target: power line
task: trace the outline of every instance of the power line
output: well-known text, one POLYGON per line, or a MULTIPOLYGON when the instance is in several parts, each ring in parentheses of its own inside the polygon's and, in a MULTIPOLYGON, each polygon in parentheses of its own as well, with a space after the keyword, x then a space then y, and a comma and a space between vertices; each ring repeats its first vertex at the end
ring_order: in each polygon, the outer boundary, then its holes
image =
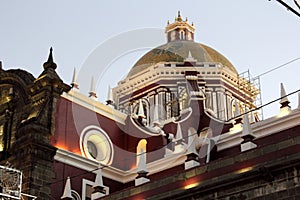
POLYGON ((247 114, 252 112, 256 110, 262 109, 264 107, 276 102, 277 101, 278 101, 284 98, 294 94, 298 92, 300 92, 300 89, 296 90, 286 95, 276 99, 272 100, 267 103, 260 106, 256 108, 243 113, 243 114, 241 114, 230 119, 224 122, 229 122, 237 118, 239 118, 243 116, 244 116, 244 114, 247 114))
MULTIPOLYGON (((291 60, 287 62, 276 67, 272 68, 269 70, 251 79, 254 81, 254 80, 258 80, 259 82, 259 91, 260 89, 260 80, 261 76, 263 76, 272 72, 276 70, 286 66, 290 64, 299 60, 300 60, 300 57, 298 57, 296 58, 291 60)), ((259 95, 260 96, 255 98, 259 98, 260 104, 261 106, 262 102, 261 91, 260 91, 259 95)), ((262 120, 264 116, 263 115, 263 110, 262 108, 264 107, 259 106, 260 110, 261 108, 261 112, 262 120)), ((258 108, 257 110, 259 110, 258 108)))
POLYGON ((296 1, 298 0, 294 0, 294 2, 299 9, 300 9, 300 4, 296 1))
MULTIPOLYGON (((226 121, 224 121, 225 123, 241 117, 244 115, 260 109, 284 98, 294 94, 298 92, 300 92, 300 89, 297 90, 288 94, 284 96, 273 100, 256 108, 243 113, 230 119, 226 121)), ((293 59, 283 64, 273 68, 257 76, 258 77, 265 75, 280 68, 284 67, 290 64, 299 60, 300 60, 300 57, 293 59)), ((91 173, 95 171, 100 169, 104 169, 105 167, 109 167, 109 165, 105 165, 101 164, 102 167, 100 168, 98 167, 92 170, 70 176, 70 178, 75 178, 86 174, 91 173)), ((64 181, 65 179, 64 177, 63 179, 57 180, 53 182, 45 184, 46 185, 40 186, 42 187, 64 181)), ((195 133, 187 136, 182 139, 188 139, 188 138, 193 136, 196 134, 200 134, 202 131, 199 133, 195 133)), ((164 145, 158 146, 156 150, 160 149, 161 148, 168 147, 166 146, 170 144, 168 144, 164 145)), ((64 156, 65 158, 73 153, 71 152, 64 156)), ((134 157, 138 157, 140 155, 131 155, 134 157)), ((122 160, 127 160, 130 158, 125 158, 122 160)), ((123 134, 125 134, 124 132, 123 134)), ((100 141, 99 143, 101 143, 100 141)))
POLYGON ((285 63, 271 69, 261 74, 257 75, 257 77, 260 77, 274 71, 278 69, 286 66, 290 64, 299 60, 300 60, 300 57, 293 59, 285 63))
MULTIPOLYGON (((261 106, 254 109, 248 111, 235 117, 230 119, 226 121, 224 121, 225 123, 241 117, 252 112, 256 110, 258 110, 273 103, 291 95, 296 94, 294 93, 300 92, 300 89, 298 89, 286 95, 268 102, 269 103, 264 104, 261 106)), ((100 169, 98 166, 97 168, 83 173, 77 174, 69 177, 72 178, 76 178, 76 177, 84 175, 95 171, 99 169, 100 169)), ((64 181, 66 179, 64 178, 50 183, 48 183, 40 187, 42 187, 48 185, 49 185, 64 181)), ((189 135, 185 137, 182 138, 184 139, 188 139, 188 138, 205 131, 206 130, 202 130, 200 133, 196 133, 189 135)), ((158 146, 156 150, 160 149, 161 148, 166 147, 170 144, 164 144, 166 145, 162 145, 158 146)), ((101 168, 102 169, 106 167, 109 167, 109 165, 105 165, 101 164, 102 167, 101 168)), ((132 157, 136 157, 140 155, 132 155, 132 157)), ((124 158, 123 160, 128 160, 128 158, 124 158)))
MULTIPOLYGON (((298 12, 289 5, 283 1, 281 0, 275 0, 278 2, 288 9, 288 10, 292 12, 299 17, 300 17, 300 13, 298 12)), ((297 6, 299 6, 298 2, 295 0, 294 1, 297 6)), ((268 0, 270 1, 272 0, 268 0)))
MULTIPOLYGON (((297 90, 292 92, 286 95, 271 101, 255 109, 253 109, 242 114, 226 121, 224 121, 225 123, 241 117, 244 115, 254 111, 262 108, 273 103, 291 95, 296 94, 294 93, 300 92, 300 89, 297 90)), ((98 167, 92 170, 77 174, 73 175, 74 176, 70 176, 69 175, 70 179, 85 175, 86 174, 88 174, 100 169, 104 169, 105 167, 109 167, 108 165, 104 165, 102 163, 100 168, 98 167)), ((57 180, 53 182, 44 184, 45 185, 40 186, 40 188, 57 183, 65 181, 65 178, 59 180, 57 180)), ((189 135, 185 137, 182 138, 184 139, 188 139, 188 138, 193 136, 197 134, 197 135, 201 133, 202 132, 207 131, 203 129, 203 130, 200 131, 200 133, 197 132, 193 134, 189 135)), ((157 150, 161 148, 166 147, 170 144, 168 143, 169 144, 162 145, 157 147, 157 150)), ((141 154, 137 155, 133 155, 133 157, 137 157, 141 154)), ((127 160, 130 158, 125 158, 122 160, 127 160)), ((50 197, 53 198, 52 194, 50 197)), ((144 153, 146 153, 145 151, 144 153)))

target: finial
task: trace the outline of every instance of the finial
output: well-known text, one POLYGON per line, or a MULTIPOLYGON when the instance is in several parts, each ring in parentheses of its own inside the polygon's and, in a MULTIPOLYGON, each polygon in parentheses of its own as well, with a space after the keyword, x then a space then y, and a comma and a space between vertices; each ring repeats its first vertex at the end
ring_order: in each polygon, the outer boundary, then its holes
POLYGON ((177 124, 177 129, 175 139, 176 140, 178 141, 183 139, 183 137, 180 123, 177 124))
POLYGON ((2 61, 0 61, 0 70, 2 70, 2 61))
POLYGON ((62 195, 61 199, 65 200, 69 200, 73 199, 71 193, 71 186, 70 177, 68 177, 66 182, 63 195, 62 195))
POLYGON ((281 104, 280 109, 280 114, 279 112, 278 117, 282 117, 288 115, 290 113, 291 109, 290 105, 289 104, 290 102, 287 97, 285 89, 283 83, 281 83, 280 86, 280 91, 281 99, 279 103, 281 104))
POLYGON ((188 17, 187 16, 185 21, 187 22, 188 21, 188 17))
POLYGON ((247 135, 252 134, 252 130, 250 126, 249 117, 248 119, 248 114, 245 113, 244 116, 243 123, 244 121, 243 126, 243 130, 242 135, 247 135))
POLYGON ((77 76, 76 69, 74 66, 72 81, 71 86, 72 84, 72 88, 79 89, 79 86, 77 82, 77 76))
POLYGON ((47 62, 46 61, 43 65, 44 69, 46 69, 51 68, 55 70, 57 67, 56 62, 55 64, 53 60, 53 56, 52 53, 53 49, 51 46, 50 51, 47 62))
POLYGON ((197 62, 197 61, 192 55, 191 51, 188 52, 188 57, 183 60, 186 62, 197 62))
POLYGON ((181 22, 182 20, 181 15, 179 10, 178 12, 178 17, 175 17, 175 21, 181 22))
POLYGON ((194 25, 193 21, 191 25, 194 26, 194 25))
POLYGON ((113 105, 113 101, 114 103, 113 98, 112 90, 109 84, 108 89, 107 100, 106 101, 107 105, 113 105))
POLYGON ((102 171, 102 167, 100 163, 99 163, 96 176, 94 185, 93 186, 93 187, 102 186, 103 187, 102 171))
POLYGON ((171 24, 170 23, 169 19, 167 22, 167 25, 171 24))
POLYGON ((188 58, 193 58, 190 50, 188 53, 188 58))
POLYGON ((138 172, 149 172, 147 171, 146 162, 146 151, 145 153, 143 149, 141 149, 141 151, 139 155, 139 159, 137 164, 138 166, 138 172))
POLYGON ((94 99, 97 100, 97 95, 95 90, 95 86, 94 79, 92 76, 91 81, 91 86, 89 94, 89 98, 90 97, 94 99))
POLYGON ((288 106, 288 105, 290 102, 287 97, 286 94, 283 84, 284 83, 280 83, 280 95, 281 99, 279 103, 280 103, 282 107, 288 106))
POLYGON ((242 136, 240 137, 244 140, 241 143, 241 151, 243 152, 257 147, 257 145, 254 140, 255 139, 255 135, 254 135, 251 127, 249 121, 248 114, 245 113, 244 115, 243 122, 244 120, 243 127, 242 136))
POLYGON ((105 186, 103 185, 102 168, 101 164, 99 163, 96 176, 95 181, 93 187, 94 190, 92 196, 97 196, 101 197, 101 196, 105 195, 106 191, 105 190, 105 186))
POLYGON ((139 99, 139 106, 138 113, 138 117, 145 118, 146 117, 144 111, 143 105, 141 99, 139 99))
POLYGON ((93 91, 94 93, 95 89, 94 77, 92 75, 91 80, 91 84, 90 91, 93 91))
POLYGON ((96 176, 95 181, 93 187, 94 190, 93 191, 91 195, 91 199, 98 199, 106 195, 106 189, 110 189, 109 188, 104 186, 103 184, 102 169, 100 162, 99 164, 96 172, 96 176))
POLYGON ((286 93, 283 83, 280 84, 281 88, 281 101, 280 99, 281 108, 286 107, 290 107, 289 104, 290 103, 287 96, 286 97, 286 93))
POLYGON ((144 152, 144 149, 141 149, 140 154, 138 155, 137 168, 137 173, 138 175, 135 180, 135 186, 137 186, 145 183, 151 181, 147 177, 148 172, 146 162, 146 152, 144 152))

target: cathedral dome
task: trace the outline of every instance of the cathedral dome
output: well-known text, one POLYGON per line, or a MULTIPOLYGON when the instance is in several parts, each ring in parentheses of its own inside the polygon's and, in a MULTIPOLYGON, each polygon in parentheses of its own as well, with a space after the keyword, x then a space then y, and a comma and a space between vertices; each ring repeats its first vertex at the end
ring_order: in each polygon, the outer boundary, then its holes
POLYGON ((190 51, 193 58, 197 60, 197 62, 214 62, 221 63, 224 67, 229 69, 233 72, 237 74, 237 71, 230 61, 225 57, 217 51, 212 48, 202 44, 189 40, 174 40, 176 41, 171 41, 165 44, 155 48, 146 53, 144 56, 139 59, 133 67, 128 74, 128 77, 132 76, 154 64, 161 62, 183 62, 188 56, 190 51))

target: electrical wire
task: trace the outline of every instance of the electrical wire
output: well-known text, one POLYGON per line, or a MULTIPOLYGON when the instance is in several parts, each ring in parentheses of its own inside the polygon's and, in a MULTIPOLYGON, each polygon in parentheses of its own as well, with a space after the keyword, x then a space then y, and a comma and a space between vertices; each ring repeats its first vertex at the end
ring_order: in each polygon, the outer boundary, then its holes
MULTIPOLYGON (((248 111, 235 117, 230 119, 224 122, 230 122, 235 119, 239 118, 254 111, 262 108, 273 103, 291 95, 296 94, 294 93, 300 92, 300 89, 297 90, 292 92, 286 95, 271 101, 259 107, 248 111)), ((105 165, 101 164, 101 168, 98 167, 92 170, 82 173, 71 176, 69 176, 71 180, 71 178, 75 178, 79 176, 85 175, 86 174, 91 173, 100 169, 104 169, 105 167, 109 167, 109 165, 105 165)), ((57 183, 66 180, 66 178, 64 178, 50 183, 48 183, 42 186, 41 187, 57 183)), ((166 144, 164 145, 158 146, 156 150, 166 147, 170 144, 166 144)), ((183 139, 188 139, 188 138, 193 136, 197 134, 198 136, 198 133, 195 133, 188 136, 183 137, 183 139)), ((138 154, 140 155, 131 155, 136 158, 137 157, 142 154, 138 154)), ((131 158, 124 158, 123 161, 130 159, 131 158)), ((207 130, 202 130, 199 134, 204 131, 206 131, 207 130)), ((99 144, 103 142, 100 142, 96 144, 99 144)), ((123 134, 125 134, 124 132, 123 134)), ((146 153, 145 151, 144 153, 146 153)))
POLYGON ((261 74, 257 75, 257 77, 260 77, 276 70, 286 66, 290 64, 299 60, 300 60, 300 57, 293 59, 285 63, 271 69, 261 74))
MULTIPOLYGON (((290 11, 299 17, 300 17, 300 13, 298 12, 289 5, 283 1, 281 0, 275 0, 278 2, 288 9, 288 11, 290 11)), ((295 4, 298 6, 298 3, 295 4)), ((272 0, 268 0, 270 1, 272 0)))
POLYGON ((260 109, 282 99, 289 96, 294 94, 298 92, 300 92, 300 89, 296 90, 286 95, 281 97, 274 100, 269 101, 269 102, 258 107, 243 113, 244 114, 241 114, 230 119, 224 122, 229 122, 237 118, 239 118, 245 115, 246 114, 248 114, 252 112, 260 109))
MULTIPOLYGON (((282 97, 272 100, 267 103, 260 106, 254 109, 250 110, 232 118, 225 121, 224 122, 226 123, 231 122, 231 121, 241 117, 252 112, 260 109, 284 98, 294 94, 298 92, 300 92, 300 89, 297 90, 292 92, 282 97)), ((260 77, 270 73, 276 70, 286 66, 290 64, 299 60, 300 60, 300 57, 293 59, 283 64, 273 68, 263 73, 258 75, 257 77, 260 77)), ((70 176, 69 175, 70 179, 73 178, 74 178, 90 173, 92 173, 100 169, 103 169, 110 166, 101 164, 101 168, 98 167, 92 170, 82 173, 70 176)), ((62 178, 64 179, 57 180, 53 182, 44 184, 45 185, 43 185, 39 187, 43 187, 57 183, 62 182, 66 180, 66 178, 62 178)), ((170 144, 167 144, 165 145, 158 146, 156 150, 166 147, 170 144)), ((192 134, 183 138, 183 139, 187 139, 199 133, 194 133, 195 134, 192 134)), ((72 152, 69 153, 63 157, 66 157, 72 154, 72 152)), ((140 154, 138 155, 131 155, 135 157, 141 156, 140 155, 140 154)), ((124 158, 123 161, 131 159, 129 158, 124 158)), ((105 141, 103 141, 98 143, 96 144, 99 144, 101 143, 105 141)), ((126 133, 122 133, 123 135, 126 133)), ((201 130, 201 132, 199 134, 202 132, 201 130)))

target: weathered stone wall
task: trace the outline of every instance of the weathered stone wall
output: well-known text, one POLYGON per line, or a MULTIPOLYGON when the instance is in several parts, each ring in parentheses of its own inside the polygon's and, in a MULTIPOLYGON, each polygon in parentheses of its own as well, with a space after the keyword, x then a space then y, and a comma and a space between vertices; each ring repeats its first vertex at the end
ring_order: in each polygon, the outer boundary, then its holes
POLYGON ((56 65, 53 61, 51 48, 48 60, 44 65, 44 70, 38 78, 34 78, 31 74, 22 70, 4 70, 0 67, 0 91, 7 91, 0 93, 0 101, 1 105, 0 110, 0 126, 5 127, 3 130, 3 137, 0 137, 0 143, 4 148, 0 149, 1 158, 0 159, 1 164, 9 163, 10 166, 23 172, 22 189, 23 193, 36 196, 40 200, 46 200, 51 199, 51 183, 55 177, 53 166, 54 158, 57 149, 50 144, 50 139, 53 135, 55 130, 55 121, 56 103, 63 91, 67 92, 71 86, 64 84, 55 71, 56 65))
MULTIPOLYGON (((216 199, 225 200, 240 200, 253 199, 257 200, 262 199, 266 200, 291 199, 300 199, 300 185, 299 178, 300 170, 299 165, 298 167, 294 167, 273 173, 272 174, 274 181, 266 181, 262 175, 256 178, 241 182, 237 184, 234 184, 211 191, 202 193, 191 197, 182 197, 183 199, 200 200, 212 200, 216 199)), ((177 198, 181 200, 181 197, 177 198)))

